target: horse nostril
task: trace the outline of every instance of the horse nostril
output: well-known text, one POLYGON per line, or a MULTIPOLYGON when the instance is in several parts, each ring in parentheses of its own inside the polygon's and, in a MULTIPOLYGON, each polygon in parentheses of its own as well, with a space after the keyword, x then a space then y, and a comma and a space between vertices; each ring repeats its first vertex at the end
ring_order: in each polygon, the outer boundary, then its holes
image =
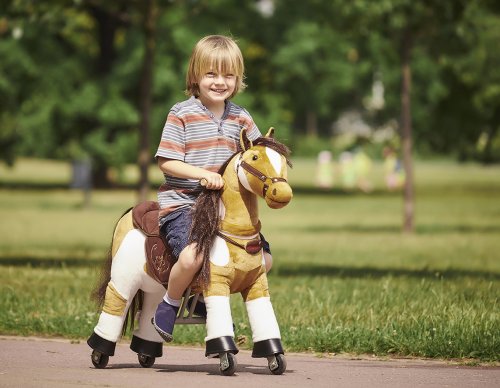
POLYGON ((272 193, 275 197, 277 193, 277 190, 275 189, 273 189, 272 193))

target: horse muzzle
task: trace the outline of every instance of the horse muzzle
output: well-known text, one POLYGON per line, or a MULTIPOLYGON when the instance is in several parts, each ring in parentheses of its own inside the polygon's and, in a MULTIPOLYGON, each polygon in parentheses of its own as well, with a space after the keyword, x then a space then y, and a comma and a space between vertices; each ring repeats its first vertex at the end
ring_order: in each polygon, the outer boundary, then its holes
POLYGON ((275 209, 279 209, 287 205, 291 200, 293 196, 292 190, 289 184, 285 181, 279 181, 271 184, 268 188, 264 197, 266 203, 270 208, 275 209))

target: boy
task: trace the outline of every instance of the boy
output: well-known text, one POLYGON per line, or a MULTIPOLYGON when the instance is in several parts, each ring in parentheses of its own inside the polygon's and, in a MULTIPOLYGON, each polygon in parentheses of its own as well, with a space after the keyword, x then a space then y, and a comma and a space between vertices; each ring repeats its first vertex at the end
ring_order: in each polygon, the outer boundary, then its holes
MULTIPOLYGON (((211 35, 200 40, 194 48, 189 62, 186 80, 186 93, 190 98, 173 106, 169 113, 156 154, 158 165, 164 174, 165 180, 158 192, 158 200, 160 204, 160 228, 177 261, 171 269, 167 291, 162 301, 158 306, 153 321, 155 328, 165 341, 169 342, 173 339, 172 335, 176 317, 183 294, 202 265, 202 258, 195 255, 195 244, 188 244, 189 233, 191 225, 191 208, 201 190, 199 181, 205 179, 207 189, 219 190, 223 188, 225 182, 217 172, 222 164, 238 150, 240 131, 245 128, 249 139, 254 140, 262 135, 248 112, 230 101, 238 92, 244 89, 244 64, 241 52, 237 45, 231 38, 219 35, 211 35)), ((263 240, 265 253, 266 270, 270 269, 272 261, 268 244, 263 240)))

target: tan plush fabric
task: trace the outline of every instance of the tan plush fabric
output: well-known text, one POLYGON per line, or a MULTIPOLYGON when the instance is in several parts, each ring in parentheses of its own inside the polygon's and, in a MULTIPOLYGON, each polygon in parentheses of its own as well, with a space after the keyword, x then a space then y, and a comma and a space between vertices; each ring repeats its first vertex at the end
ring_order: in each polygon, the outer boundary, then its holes
POLYGON ((121 316, 124 314, 127 301, 126 299, 122 297, 114 287, 112 283, 109 283, 106 290, 106 294, 103 308, 103 312, 105 312, 111 315, 121 316))

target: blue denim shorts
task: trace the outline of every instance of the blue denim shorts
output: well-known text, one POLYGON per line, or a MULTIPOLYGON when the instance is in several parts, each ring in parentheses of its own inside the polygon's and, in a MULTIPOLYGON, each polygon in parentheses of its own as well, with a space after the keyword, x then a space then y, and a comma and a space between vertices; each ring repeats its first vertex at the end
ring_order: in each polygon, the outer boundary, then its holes
POLYGON ((167 215, 164 223, 161 228, 161 231, 165 237, 165 239, 171 250, 175 260, 178 260, 179 256, 182 251, 188 244, 189 237, 192 220, 191 208, 181 208, 167 215))
MULTIPOLYGON (((186 207, 174 211, 166 216, 165 221, 161 227, 161 231, 165 237, 165 239, 171 250, 175 260, 178 260, 179 256, 182 251, 189 243, 189 237, 192 221, 191 208, 186 207)), ((259 234, 263 244, 263 250, 268 253, 271 254, 270 246, 262 234, 259 234)))

